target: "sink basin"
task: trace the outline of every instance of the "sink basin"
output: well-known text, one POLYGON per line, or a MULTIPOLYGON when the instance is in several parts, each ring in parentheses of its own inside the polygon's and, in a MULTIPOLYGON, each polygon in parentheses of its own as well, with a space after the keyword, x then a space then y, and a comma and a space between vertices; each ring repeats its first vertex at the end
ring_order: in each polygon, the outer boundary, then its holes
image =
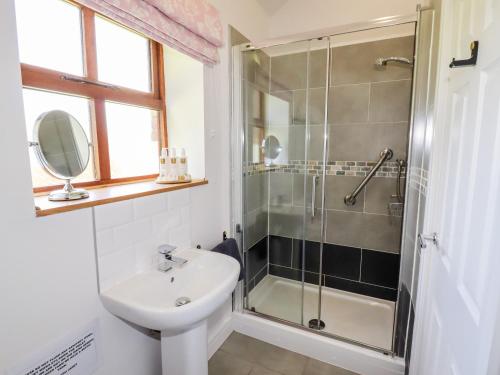
POLYGON ((140 326, 161 331, 162 341, 162 359, 163 375, 203 375, 208 373, 207 362, 207 343, 206 320, 223 302, 227 300, 236 286, 241 266, 235 259, 222 254, 196 249, 177 250, 174 255, 188 260, 182 267, 175 267, 167 272, 153 270, 139 274, 101 293, 101 299, 106 309, 117 316, 140 326))

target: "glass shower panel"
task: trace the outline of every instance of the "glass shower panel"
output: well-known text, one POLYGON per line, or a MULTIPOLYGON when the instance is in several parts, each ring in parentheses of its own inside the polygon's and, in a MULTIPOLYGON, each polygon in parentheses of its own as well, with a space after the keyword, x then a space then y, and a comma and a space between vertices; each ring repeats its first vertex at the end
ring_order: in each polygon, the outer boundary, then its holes
POLYGON ((301 42, 280 46, 243 52, 244 66, 245 135, 244 150, 245 165, 244 186, 245 214, 244 249, 247 269, 246 292, 246 307, 254 311, 298 324, 307 325, 310 317, 317 317, 318 306, 319 262, 310 259, 308 254, 315 251, 307 241, 320 237, 321 219, 320 210, 316 203, 321 201, 321 185, 318 178, 314 181, 313 175, 320 175, 323 136, 321 116, 325 106, 325 83, 318 83, 326 74, 326 46, 322 54, 311 50, 312 42, 301 42), (312 206, 312 181, 316 184, 315 210, 312 206), (312 94, 315 105, 312 111, 310 99, 312 94), (311 125, 311 116, 315 116, 313 131, 311 125), (317 104, 322 100, 322 110, 317 104))
POLYGON ((415 23, 409 23, 350 33, 309 41, 251 50, 243 53, 244 140, 244 226, 243 243, 247 273, 245 285, 245 307, 258 313, 297 324, 387 352, 393 351, 394 320, 399 278, 402 216, 403 208, 412 202, 404 192, 406 170, 413 70, 415 23))
POLYGON ((404 167, 406 166, 414 51, 414 23, 357 32, 331 37, 331 77, 328 101, 328 130, 329 138, 325 184, 325 232, 322 257, 322 274, 325 282, 321 295, 321 317, 326 323, 326 332, 368 345, 388 350, 392 349, 393 326, 398 284, 401 234, 401 216, 404 204, 404 191, 397 192, 397 185, 404 186, 404 167), (353 193, 361 186, 355 200, 346 200, 346 196, 353 193), (370 179, 370 173, 380 160, 380 167, 370 179), (381 160, 386 153, 391 156, 381 160))

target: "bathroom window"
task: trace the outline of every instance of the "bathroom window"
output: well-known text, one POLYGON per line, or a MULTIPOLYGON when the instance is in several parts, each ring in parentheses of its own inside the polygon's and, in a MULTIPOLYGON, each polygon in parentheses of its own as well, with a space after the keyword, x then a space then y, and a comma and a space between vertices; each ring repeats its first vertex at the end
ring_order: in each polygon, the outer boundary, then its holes
MULTIPOLYGON (((73 182, 85 186, 100 185, 153 178, 158 172, 158 161, 159 149, 167 145, 163 66, 163 53, 161 45, 73 1, 55 0, 16 0, 17 28, 24 94, 25 115, 28 138, 32 138, 33 127, 38 116, 44 112, 56 109, 64 110, 74 115, 83 127, 92 143, 92 159, 86 171, 73 182)), ((42 192, 51 190, 62 183, 46 173, 39 165, 31 149, 30 155, 34 192, 42 192)))

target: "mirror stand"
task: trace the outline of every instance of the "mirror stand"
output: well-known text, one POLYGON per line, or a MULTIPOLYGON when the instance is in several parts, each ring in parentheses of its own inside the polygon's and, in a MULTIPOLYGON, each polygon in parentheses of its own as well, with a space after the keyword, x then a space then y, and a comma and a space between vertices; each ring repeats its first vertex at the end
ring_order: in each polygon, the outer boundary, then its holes
POLYGON ((81 189, 76 189, 71 185, 70 179, 66 179, 66 181, 63 189, 61 190, 52 191, 47 198, 51 201, 63 201, 83 199, 89 197, 88 191, 81 189))

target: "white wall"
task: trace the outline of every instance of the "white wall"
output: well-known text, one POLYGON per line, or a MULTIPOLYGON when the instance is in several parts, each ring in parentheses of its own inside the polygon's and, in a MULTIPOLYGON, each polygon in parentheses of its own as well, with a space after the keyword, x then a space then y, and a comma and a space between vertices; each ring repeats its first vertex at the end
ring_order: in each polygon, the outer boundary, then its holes
POLYGON ((246 37, 253 41, 258 41, 263 40, 269 37, 270 20, 268 15, 260 5, 254 0, 207 0, 219 10, 223 24, 229 24, 233 26, 246 37))
POLYGON ((205 178, 204 117, 204 88, 203 83, 204 71, 202 63, 169 47, 164 47, 166 83, 168 138, 169 147, 185 148, 188 156, 188 171, 195 178, 205 178))
POLYGON ((270 22, 268 38, 272 39, 290 35, 308 34, 316 31, 320 31, 319 36, 324 32, 328 35, 328 31, 338 27, 355 23, 366 22, 383 17, 400 16, 415 14, 417 4, 423 1, 413 0, 331 0, 327 1, 321 0, 290 0, 271 17, 270 22))
MULTIPOLYGON (((22 104, 21 82, 15 30, 14 0, 5 0, 0 2, 0 94, 0 157, 3 161, 0 165, 0 203, 0 373, 17 364, 28 355, 39 350, 67 332, 84 325, 95 318, 99 318, 102 335, 102 360, 98 375, 148 375, 159 374, 160 350, 158 341, 140 330, 107 313, 99 300, 91 209, 82 210, 35 219, 33 204, 27 145, 22 104)), ((222 239, 222 231, 229 229, 229 101, 228 48, 221 49, 221 63, 213 67, 205 67, 205 124, 206 128, 205 151, 206 156, 205 175, 210 183, 190 190, 190 243, 210 247, 222 239)), ((230 305, 226 304, 217 317, 211 319, 212 334, 228 316, 230 305)), ((248 34, 258 35, 260 23, 255 19, 255 29, 248 34)), ((251 31, 253 25, 246 20, 242 30, 251 31)), ((246 17, 236 15, 231 18, 237 22, 246 17)), ((238 13, 237 7, 233 7, 234 12, 238 13)))

